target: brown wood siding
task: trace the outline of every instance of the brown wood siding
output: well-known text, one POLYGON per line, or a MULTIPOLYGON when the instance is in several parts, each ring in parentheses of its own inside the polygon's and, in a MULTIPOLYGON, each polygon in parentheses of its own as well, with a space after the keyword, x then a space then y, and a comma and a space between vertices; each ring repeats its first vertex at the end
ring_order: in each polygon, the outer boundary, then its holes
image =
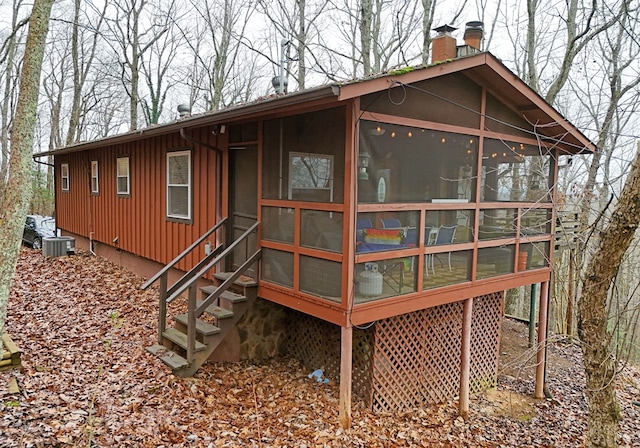
MULTIPOLYGON (((171 135, 56 157, 56 169, 63 163, 69 163, 70 181, 70 191, 66 193, 61 192, 59 177, 56 186, 56 210, 58 227, 67 231, 88 237, 92 236, 95 241, 165 264, 176 256, 216 222, 216 155, 214 150, 187 142, 176 133, 171 135), (192 185, 192 218, 189 223, 166 219, 166 151, 191 149, 192 185), (130 195, 125 197, 116 195, 116 158, 129 156, 130 182, 130 195), (99 160, 99 194, 90 194, 90 160, 99 160), (117 237, 117 244, 112 241, 117 237)), ((204 253, 196 252, 178 267, 187 270, 197 262, 204 253)), ((193 135, 197 140, 206 141, 208 133, 204 130, 198 135, 193 135)))

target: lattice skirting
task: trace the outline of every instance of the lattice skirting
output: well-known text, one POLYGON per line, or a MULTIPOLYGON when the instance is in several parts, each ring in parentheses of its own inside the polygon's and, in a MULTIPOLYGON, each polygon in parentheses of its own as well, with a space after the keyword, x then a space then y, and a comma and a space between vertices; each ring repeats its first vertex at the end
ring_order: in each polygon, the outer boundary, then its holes
MULTIPOLYGON (((340 374, 340 343, 341 331, 340 327, 305 314, 292 311, 290 328, 293 330, 290 334, 289 354, 298 359, 311 371, 322 368, 325 377, 338 383, 340 374)), ((354 395, 362 399, 367 403, 371 403, 371 367, 374 343, 374 327, 366 329, 354 329, 353 333, 352 384, 352 391, 354 395)))
MULTIPOLYGON (((457 395, 459 390, 462 323, 462 302, 455 302, 378 321, 368 329, 354 329, 353 354, 353 394, 362 399, 373 411, 384 412, 415 408, 426 404, 442 402, 457 395)), ((499 292, 474 298, 473 306, 471 342, 470 391, 477 392, 496 384, 501 319, 504 296, 499 292)), ((294 313, 289 354, 298 358, 311 370, 322 368, 326 377, 339 382, 340 354, 340 327, 300 313, 294 313)))

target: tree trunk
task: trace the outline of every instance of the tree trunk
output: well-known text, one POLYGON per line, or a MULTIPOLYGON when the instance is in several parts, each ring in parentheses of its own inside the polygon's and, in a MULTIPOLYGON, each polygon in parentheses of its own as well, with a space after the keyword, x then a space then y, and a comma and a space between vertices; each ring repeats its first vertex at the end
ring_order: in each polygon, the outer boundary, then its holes
POLYGON ((620 411, 615 392, 616 361, 612 351, 611 334, 608 328, 608 318, 607 305, 611 286, 619 270, 622 259, 632 241, 640 220, 640 152, 638 150, 627 180, 607 226, 601 233, 597 248, 587 267, 578 304, 578 331, 582 344, 587 385, 587 396, 589 405, 588 424, 588 438, 590 447, 616 447, 617 424, 620 418, 620 411))
POLYGON ((422 0, 423 12, 422 35, 423 35, 422 50, 422 64, 427 65, 429 64, 431 41, 431 31, 433 27, 434 10, 436 4, 436 0, 422 0))
MULTIPOLYGON (((14 84, 16 81, 14 74, 14 61, 16 53, 16 46, 18 38, 15 33, 10 36, 6 42, 6 62, 4 76, 4 92, 2 102, 0 106, 0 201, 0 210, 4 209, 5 189, 5 184, 7 177, 10 153, 9 136, 9 129, 11 122, 11 116, 13 112, 14 98, 14 84)), ((19 4, 14 1, 11 25, 11 29, 15 30, 18 23, 19 4)))
POLYGON ((365 77, 370 75, 372 71, 371 64, 372 33, 373 7, 373 0, 362 0, 360 15, 361 20, 360 25, 361 54, 364 73, 363 73, 365 77))
POLYGON ((54 0, 35 0, 30 20, 20 81, 20 90, 11 136, 11 155, 9 165, 9 178, 6 191, 6 201, 4 209, 0 210, 0 245, 3 249, 0 253, 0 335, 4 330, 10 285, 14 274, 20 247, 25 218, 32 192, 31 175, 32 163, 32 151, 42 62, 51 9, 54 0))

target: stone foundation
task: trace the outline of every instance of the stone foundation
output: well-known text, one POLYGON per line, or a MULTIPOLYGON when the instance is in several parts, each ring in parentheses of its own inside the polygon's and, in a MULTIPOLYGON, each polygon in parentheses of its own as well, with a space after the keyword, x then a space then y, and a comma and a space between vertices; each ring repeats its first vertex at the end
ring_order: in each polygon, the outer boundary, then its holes
POLYGON ((257 298, 237 324, 240 343, 240 358, 258 361, 285 354, 287 350, 287 325, 289 316, 286 308, 269 301, 257 298))

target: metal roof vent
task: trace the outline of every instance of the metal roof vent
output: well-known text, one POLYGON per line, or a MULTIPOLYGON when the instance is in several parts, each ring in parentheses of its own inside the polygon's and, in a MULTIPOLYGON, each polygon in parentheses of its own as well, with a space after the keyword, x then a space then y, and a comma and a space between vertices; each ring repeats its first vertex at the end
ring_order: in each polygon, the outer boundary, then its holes
POLYGON ((180 104, 177 106, 177 110, 180 118, 184 118, 187 117, 191 115, 191 109, 190 105, 186 104, 180 104))

